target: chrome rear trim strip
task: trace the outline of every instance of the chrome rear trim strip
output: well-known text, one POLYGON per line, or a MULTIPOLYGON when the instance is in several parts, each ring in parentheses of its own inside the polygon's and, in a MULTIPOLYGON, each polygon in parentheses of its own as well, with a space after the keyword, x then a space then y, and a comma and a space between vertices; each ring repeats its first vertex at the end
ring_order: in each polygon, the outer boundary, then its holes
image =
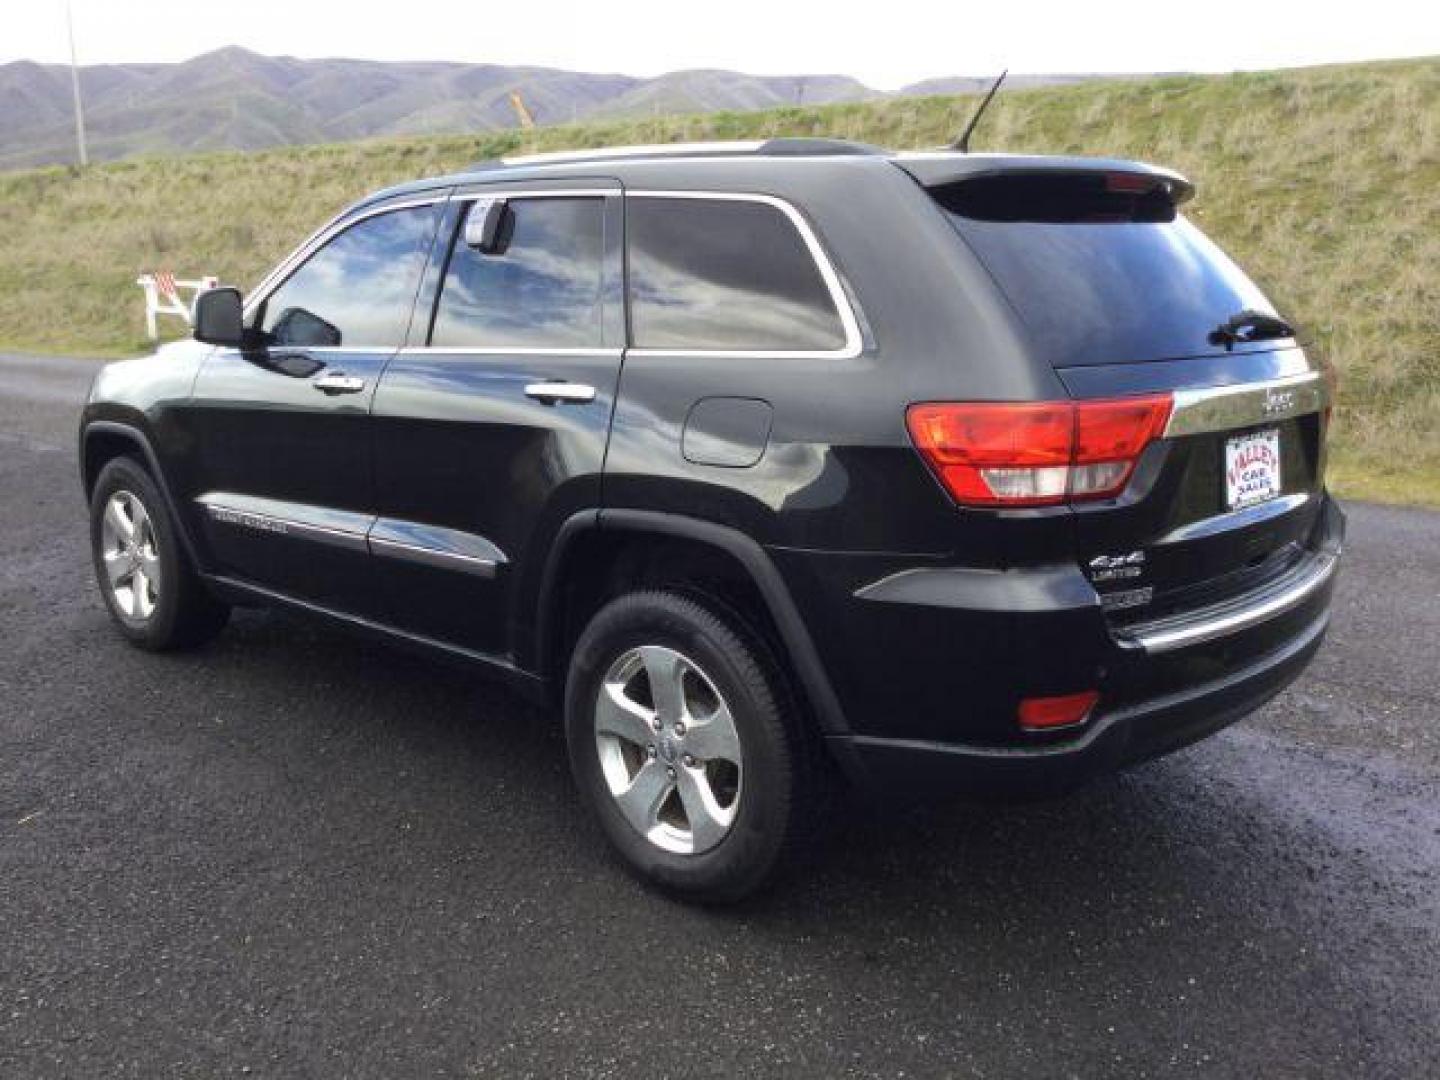
POLYGON ((1333 577, 1338 567, 1338 554, 1322 553, 1313 556, 1303 564, 1270 585, 1252 594, 1198 611, 1128 627, 1115 633, 1122 644, 1140 648, 1150 654, 1163 653, 1214 640, 1249 628, 1289 611, 1302 604, 1333 577))
POLYGON ((1172 437, 1243 428, 1321 411, 1329 404, 1329 389, 1320 371, 1309 371, 1301 374, 1259 382, 1174 391, 1174 407, 1163 436, 1172 437))
POLYGON ((1314 497, 1312 492, 1297 492, 1277 497, 1256 505, 1224 513, 1175 528, 1152 543, 1154 547, 1183 542, 1254 524, 1282 516, 1307 504, 1314 497))

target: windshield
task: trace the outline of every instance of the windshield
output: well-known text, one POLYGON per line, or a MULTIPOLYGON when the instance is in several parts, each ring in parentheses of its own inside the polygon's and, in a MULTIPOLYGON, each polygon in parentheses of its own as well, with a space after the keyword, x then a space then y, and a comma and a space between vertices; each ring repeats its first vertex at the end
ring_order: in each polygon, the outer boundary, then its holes
MULTIPOLYGON (((1110 191, 1102 175, 1075 177, 996 176, 962 182, 931 192, 963 239, 983 263, 1025 325, 1035 348, 1055 367, 1138 362, 1225 353, 1225 340, 1211 336, 1226 321, 1244 310, 1274 312, 1259 290, 1217 246, 1178 213, 1163 192, 1110 191)), ((1276 347, 1273 341, 1232 343, 1235 352, 1276 347)))

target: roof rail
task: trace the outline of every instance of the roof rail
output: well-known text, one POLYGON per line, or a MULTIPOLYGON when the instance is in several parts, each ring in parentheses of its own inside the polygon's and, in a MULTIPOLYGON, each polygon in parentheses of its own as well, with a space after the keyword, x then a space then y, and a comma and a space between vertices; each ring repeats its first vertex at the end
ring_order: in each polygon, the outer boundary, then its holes
POLYGON ((775 138, 766 140, 697 142, 626 146, 557 151, 501 158, 503 166, 521 166, 621 159, 674 157, 759 155, 766 156, 840 156, 884 154, 885 150, 867 144, 838 139, 818 138, 775 138))
POLYGON ((874 145, 851 140, 817 137, 781 137, 765 141, 756 152, 768 156, 864 156, 887 155, 890 151, 874 145))
POLYGON ((502 164, 516 166, 627 158, 685 156, 728 155, 754 153, 764 144, 758 141, 729 141, 725 142, 697 142, 626 146, 546 152, 501 158, 502 164))

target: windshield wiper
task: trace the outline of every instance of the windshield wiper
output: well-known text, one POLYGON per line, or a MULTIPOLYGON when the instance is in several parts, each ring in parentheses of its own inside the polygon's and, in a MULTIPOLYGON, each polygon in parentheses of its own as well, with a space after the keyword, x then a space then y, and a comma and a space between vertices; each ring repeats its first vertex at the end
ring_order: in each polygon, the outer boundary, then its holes
POLYGON ((1280 317, 1254 310, 1248 309, 1237 313, 1211 331, 1207 340, 1213 345, 1222 345, 1229 349, 1238 343, 1294 337, 1296 332, 1292 325, 1280 317))

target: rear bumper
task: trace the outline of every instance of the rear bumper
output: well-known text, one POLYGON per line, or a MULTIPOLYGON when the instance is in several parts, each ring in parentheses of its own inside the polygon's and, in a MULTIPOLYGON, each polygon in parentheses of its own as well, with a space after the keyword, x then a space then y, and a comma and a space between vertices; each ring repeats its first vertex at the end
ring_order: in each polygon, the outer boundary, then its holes
POLYGON ((1065 790, 1096 776, 1191 744, 1256 710, 1300 675, 1324 639, 1344 532, 1343 513, 1325 497, 1301 561, 1280 578, 1234 601, 1145 624, 1110 625, 1094 590, 1076 565, 992 571, 933 565, 900 569, 842 557, 789 554, 777 559, 809 623, 849 729, 826 731, 832 752, 858 787, 881 793, 1047 794, 1065 790), (1101 704, 1083 726, 1050 732, 1023 732, 1015 719, 1022 698, 1098 689, 1101 704))
POLYGON ((996 747, 863 736, 832 738, 831 747, 854 781, 872 793, 1003 795, 1050 795, 1070 790, 1093 778, 1189 745, 1250 714, 1284 689, 1301 674, 1322 643, 1329 619, 1328 610, 1312 621, 1299 636, 1247 666, 1210 681, 1108 712, 1095 720, 1085 733, 1061 745, 996 747))

